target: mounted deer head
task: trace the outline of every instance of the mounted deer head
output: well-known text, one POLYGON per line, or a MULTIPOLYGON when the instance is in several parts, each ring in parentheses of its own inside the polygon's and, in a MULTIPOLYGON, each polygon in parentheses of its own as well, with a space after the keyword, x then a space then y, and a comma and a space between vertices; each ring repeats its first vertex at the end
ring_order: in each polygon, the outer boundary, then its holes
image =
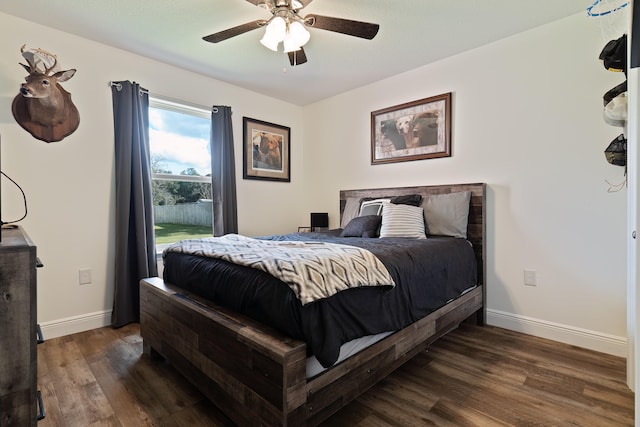
POLYGON ((58 65, 57 58, 53 55, 40 49, 26 51, 22 45, 21 51, 22 55, 27 61, 29 65, 21 64, 29 74, 25 78, 25 83, 21 84, 20 92, 14 99, 12 106, 13 115, 19 125, 29 132, 36 138, 48 142, 58 141, 74 132, 79 124, 79 112, 71 100, 71 95, 59 84, 68 80, 75 75, 76 69, 55 72, 58 65))

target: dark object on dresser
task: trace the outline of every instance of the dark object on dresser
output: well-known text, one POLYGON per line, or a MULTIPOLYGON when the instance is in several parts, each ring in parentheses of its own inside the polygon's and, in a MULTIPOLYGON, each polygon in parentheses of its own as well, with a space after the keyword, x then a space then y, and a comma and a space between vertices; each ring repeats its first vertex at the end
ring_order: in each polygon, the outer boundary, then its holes
POLYGON ((0 426, 36 426, 37 420, 45 417, 37 388, 37 341, 42 339, 36 321, 36 268, 40 263, 36 256, 36 247, 21 227, 1 228, 2 240, 0 244, 0 326, 0 377, 0 426))

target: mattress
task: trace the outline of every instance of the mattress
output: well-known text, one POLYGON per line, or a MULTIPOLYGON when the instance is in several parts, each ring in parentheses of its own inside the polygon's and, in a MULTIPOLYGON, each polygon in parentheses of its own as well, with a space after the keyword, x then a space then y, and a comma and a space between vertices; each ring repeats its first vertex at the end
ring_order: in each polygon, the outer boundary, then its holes
MULTIPOLYGON (((390 331, 374 335, 370 335, 355 339, 341 345, 338 358, 334 364, 337 364, 374 344, 397 331, 390 331)), ((309 379, 318 375, 328 369, 322 366, 315 356, 311 356, 307 358, 306 365, 306 378, 309 379)), ((461 296, 475 288, 475 285, 462 292, 460 296, 461 296)), ((447 303, 454 301, 454 298, 447 303)))
POLYGON ((339 361, 341 345, 359 338, 399 330, 416 321, 461 295, 465 291, 476 285, 476 260, 471 244, 464 239, 444 237, 421 239, 397 238, 343 238, 334 232, 321 233, 300 233, 263 237, 270 240, 319 240, 355 246, 369 250, 386 266, 396 285, 392 288, 379 288, 367 287, 348 289, 330 297, 303 306, 288 285, 263 271, 203 256, 164 252, 164 280, 271 326, 292 337, 306 342, 309 352, 324 369, 339 361))

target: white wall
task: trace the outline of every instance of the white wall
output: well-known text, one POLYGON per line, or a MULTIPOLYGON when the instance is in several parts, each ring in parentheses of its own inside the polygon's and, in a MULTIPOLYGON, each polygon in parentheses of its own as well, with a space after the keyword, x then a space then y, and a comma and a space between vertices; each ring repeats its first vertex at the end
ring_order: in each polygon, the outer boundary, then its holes
MULTIPOLYGON (((301 139, 303 123, 301 108, 186 71, 0 13, 0 26, 3 36, 0 40, 0 128, 2 139, 2 170, 24 188, 28 202, 28 215, 22 224, 38 247, 38 255, 46 266, 38 272, 38 318, 48 338, 108 323, 113 299, 114 230, 113 124, 111 91, 107 83, 112 80, 138 81, 152 93, 205 106, 228 105, 232 107, 238 181, 239 228, 241 233, 255 235, 295 231, 297 226, 307 223, 308 211, 288 201, 301 199, 304 192, 301 139), (69 91, 80 113, 81 121, 77 131, 60 142, 48 144, 37 140, 17 125, 11 114, 11 102, 26 74, 17 62, 23 62, 19 49, 25 43, 30 47, 39 47, 56 54, 63 68, 77 68, 76 76, 62 85, 69 91), (286 183, 242 180, 242 116, 250 117, 291 127, 294 140, 291 151, 292 183, 286 183), (77 283, 79 268, 91 268, 93 283, 81 286, 77 283)), ((2 217, 6 222, 22 215, 21 196, 3 178, 2 217)))
POLYGON ((625 79, 623 75, 606 71, 597 59, 604 44, 599 26, 582 13, 462 54, 305 107, 305 175, 311 191, 310 210, 329 209, 332 226, 338 226, 338 189, 468 182, 488 183, 488 258, 487 262, 489 323, 626 356, 625 283, 626 255, 626 190, 609 194, 607 180, 615 184, 624 181, 623 168, 607 164, 602 151, 622 130, 606 125, 602 118, 602 94, 625 79), (380 165, 370 165, 370 111, 452 91, 453 95, 453 157, 380 165), (537 270, 537 287, 523 286, 523 269, 537 270))

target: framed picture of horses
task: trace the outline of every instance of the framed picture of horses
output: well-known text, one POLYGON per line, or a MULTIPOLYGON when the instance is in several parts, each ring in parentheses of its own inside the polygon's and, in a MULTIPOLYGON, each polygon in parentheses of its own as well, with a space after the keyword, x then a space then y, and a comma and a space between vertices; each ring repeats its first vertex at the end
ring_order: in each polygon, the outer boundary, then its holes
POLYGON ((445 157, 451 157, 451 92, 371 112, 371 164, 378 164, 445 157))
POLYGON ((243 116, 243 179, 268 180, 290 182, 290 127, 283 126, 243 116))

